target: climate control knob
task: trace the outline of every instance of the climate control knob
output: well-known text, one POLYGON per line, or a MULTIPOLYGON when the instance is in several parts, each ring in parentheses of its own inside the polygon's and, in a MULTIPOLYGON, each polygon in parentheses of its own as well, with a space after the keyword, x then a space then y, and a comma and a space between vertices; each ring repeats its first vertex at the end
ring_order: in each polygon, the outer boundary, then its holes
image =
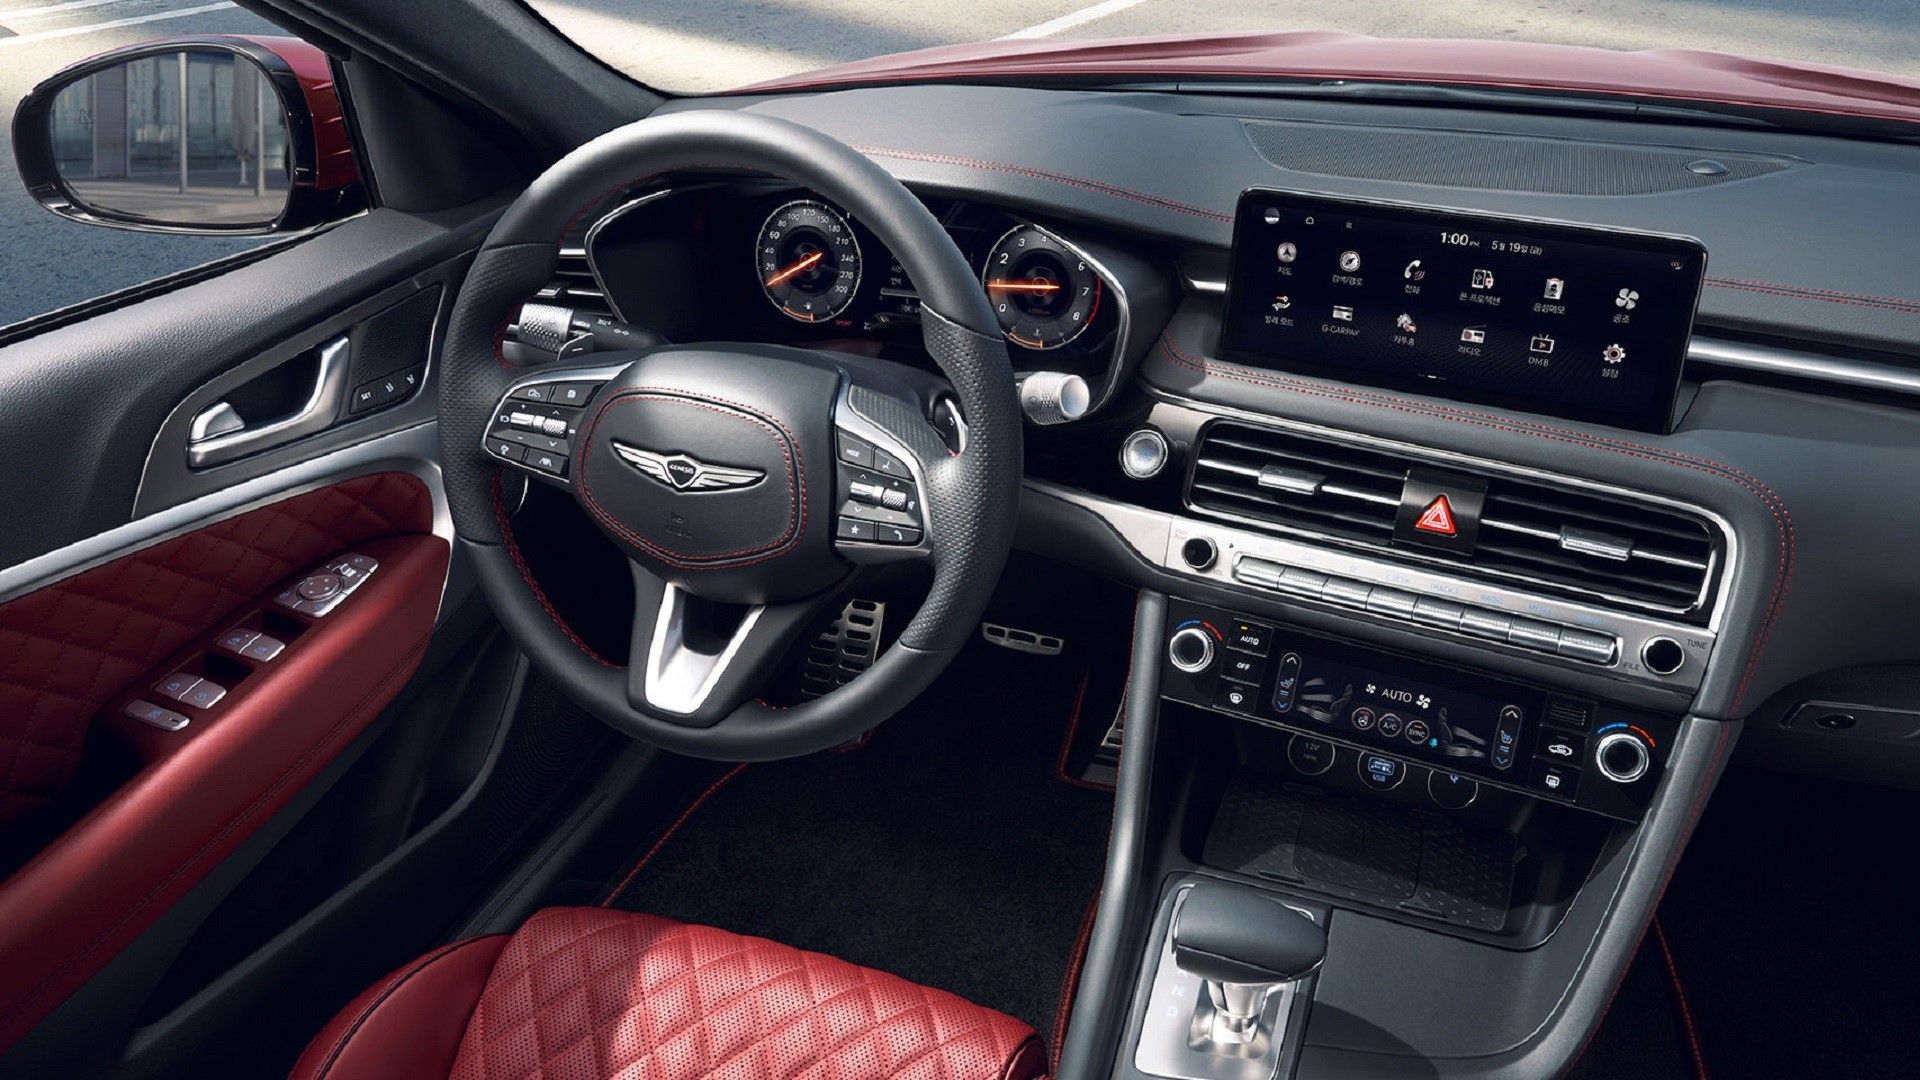
POLYGON ((1168 657, 1174 667, 1183 672, 1191 674, 1203 671, 1211 665, 1215 656, 1215 645, 1212 636, 1200 626, 1188 626, 1175 632, 1168 641, 1168 657))
POLYGON ((1633 783, 1645 776, 1652 764, 1651 752, 1646 742, 1628 731, 1617 731, 1601 737, 1595 751, 1597 769, 1606 779, 1623 784, 1633 783))

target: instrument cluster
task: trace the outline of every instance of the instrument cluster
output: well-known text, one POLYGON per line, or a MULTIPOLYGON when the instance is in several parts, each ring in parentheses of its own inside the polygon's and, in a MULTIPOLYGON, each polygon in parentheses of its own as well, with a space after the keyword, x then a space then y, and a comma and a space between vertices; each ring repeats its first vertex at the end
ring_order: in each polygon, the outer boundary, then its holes
MULTIPOLYGON (((592 269, 619 317, 677 340, 748 339, 847 349, 909 361, 920 353, 919 296, 904 269, 871 230, 846 210, 809 191, 788 186, 735 183, 653 193, 612 212, 588 232, 585 245, 592 269)), ((1095 378, 1109 369, 1126 330, 1126 296, 1092 245, 994 207, 947 199, 925 200, 974 269, 1011 345, 1016 370, 1060 370, 1095 378)))

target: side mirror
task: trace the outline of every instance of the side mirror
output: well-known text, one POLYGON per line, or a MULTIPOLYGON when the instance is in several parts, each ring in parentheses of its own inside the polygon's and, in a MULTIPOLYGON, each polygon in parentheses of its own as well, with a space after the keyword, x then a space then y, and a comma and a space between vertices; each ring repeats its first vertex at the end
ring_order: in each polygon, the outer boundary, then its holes
POLYGON ((66 68, 32 89, 14 114, 13 145, 20 174, 33 198, 55 214, 92 224, 169 233, 252 235, 296 231, 365 209, 366 197, 328 57, 312 45, 290 38, 210 37, 153 41, 101 54, 66 68))

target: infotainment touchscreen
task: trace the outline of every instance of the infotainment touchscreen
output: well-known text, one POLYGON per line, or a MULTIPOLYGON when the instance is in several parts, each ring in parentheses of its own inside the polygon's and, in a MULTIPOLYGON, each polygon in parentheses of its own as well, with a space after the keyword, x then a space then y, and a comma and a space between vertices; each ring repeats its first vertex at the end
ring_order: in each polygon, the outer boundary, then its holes
POLYGON ((1667 431, 1705 268, 1706 251, 1693 239, 1251 188, 1239 200, 1221 354, 1230 360, 1656 432, 1667 431))

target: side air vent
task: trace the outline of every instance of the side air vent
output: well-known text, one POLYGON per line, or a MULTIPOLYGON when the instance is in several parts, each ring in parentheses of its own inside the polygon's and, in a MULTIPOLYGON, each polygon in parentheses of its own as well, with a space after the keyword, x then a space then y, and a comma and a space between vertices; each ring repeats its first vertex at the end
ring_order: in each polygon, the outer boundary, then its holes
POLYGON ((611 308, 595 278, 587 260, 584 245, 571 241, 561 247, 554 279, 537 293, 537 298, 541 301, 575 309, 611 315, 611 308))
POLYGON ((1462 470, 1402 454, 1232 422, 1215 422, 1202 435, 1187 502, 1196 511, 1282 532, 1310 534, 1349 546, 1389 550, 1397 558, 1452 567, 1464 574, 1535 586, 1555 593, 1702 619, 1716 563, 1714 534, 1706 522, 1682 512, 1567 486, 1486 475, 1488 489, 1474 552, 1460 555, 1394 543, 1395 522, 1406 475, 1411 468, 1462 470))

